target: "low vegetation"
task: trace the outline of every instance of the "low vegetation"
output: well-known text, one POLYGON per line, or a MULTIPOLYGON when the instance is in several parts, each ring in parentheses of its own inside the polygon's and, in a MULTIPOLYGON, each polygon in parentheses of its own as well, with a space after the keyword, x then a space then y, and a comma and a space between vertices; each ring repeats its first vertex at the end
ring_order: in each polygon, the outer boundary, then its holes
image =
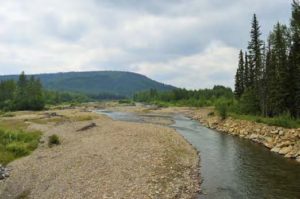
POLYGON ((54 134, 50 136, 49 135, 48 142, 48 146, 51 147, 55 145, 59 145, 61 143, 59 138, 58 135, 54 134))
POLYGON ((28 155, 34 150, 37 148, 41 134, 40 132, 36 131, 32 132, 28 132, 21 130, 14 130, 6 129, 1 127, 0 130, 0 163, 2 164, 6 164, 17 158, 19 158, 28 155))
POLYGON ((271 126, 275 126, 289 128, 300 128, 300 120, 298 119, 294 119, 292 118, 287 114, 274 117, 266 117, 250 115, 244 115, 233 113, 232 112, 228 115, 231 116, 233 118, 238 119, 251 121, 259 123, 263 123, 271 126))

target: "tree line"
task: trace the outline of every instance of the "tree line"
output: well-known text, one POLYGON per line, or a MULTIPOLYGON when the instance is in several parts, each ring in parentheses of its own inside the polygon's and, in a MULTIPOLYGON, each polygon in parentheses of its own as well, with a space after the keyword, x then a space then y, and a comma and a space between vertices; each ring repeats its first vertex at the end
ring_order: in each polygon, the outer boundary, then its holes
POLYGON ((231 88, 227 88, 223 86, 214 86, 213 89, 185 90, 187 89, 176 89, 169 91, 159 92, 155 89, 151 89, 147 91, 137 93, 133 96, 134 101, 151 103, 155 103, 161 105, 169 105, 188 106, 192 106, 199 107, 216 105, 216 104, 221 102, 228 103, 232 103, 234 96, 231 88))
POLYGON ((250 34, 251 37, 246 51, 241 50, 239 54, 239 62, 235 77, 235 95, 239 102, 240 111, 245 114, 252 114, 272 117, 287 113, 296 118, 300 118, 300 5, 299 1, 294 0, 292 4, 292 14, 289 26, 282 24, 278 22, 270 33, 266 42, 261 39, 261 33, 259 23, 255 14, 252 21, 252 26, 250 34))
POLYGON ((39 79, 31 75, 26 75, 23 71, 19 76, 17 80, 4 80, 0 81, 0 110, 4 111, 25 110, 40 110, 44 109, 46 105, 56 105, 64 103, 78 103, 94 101, 103 100, 117 100, 124 99, 127 97, 111 93, 87 94, 80 93, 74 92, 68 92, 48 90, 43 87, 39 79))
POLYGON ((42 85, 39 79, 37 79, 33 76, 28 77, 23 72, 19 75, 18 81, 10 80, 2 81, 0 84, 0 109, 11 110, 39 110, 43 109, 45 105, 45 101, 43 95, 43 90, 42 85))
POLYGON ((23 71, 19 76, 17 81, 13 80, 5 80, 0 82, 0 110, 6 111, 23 110, 40 110, 44 109, 46 104, 53 105, 60 104, 66 102, 84 102, 91 101, 91 98, 83 94, 77 93, 64 92, 52 91, 44 89, 39 79, 32 76, 27 76, 23 71))

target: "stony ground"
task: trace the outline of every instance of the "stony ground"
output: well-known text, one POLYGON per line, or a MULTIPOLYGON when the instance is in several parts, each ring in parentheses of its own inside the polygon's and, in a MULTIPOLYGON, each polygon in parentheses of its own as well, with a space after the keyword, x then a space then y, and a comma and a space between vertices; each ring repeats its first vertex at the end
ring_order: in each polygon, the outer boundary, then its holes
POLYGON ((199 161, 197 151, 172 129, 154 124, 142 124, 114 121, 106 117, 74 109, 55 111, 57 115, 41 113, 22 113, 8 120, 27 120, 30 129, 40 129, 43 133, 42 144, 29 156, 17 160, 9 164, 10 177, 0 183, 0 198, 34 198, 38 199, 49 198, 140 198, 195 198, 196 193, 199 189, 198 165, 199 161), (61 141, 60 145, 49 148, 47 144, 47 137, 53 134, 57 134, 61 141), (83 131, 76 131, 92 122, 96 123, 96 127, 83 131))

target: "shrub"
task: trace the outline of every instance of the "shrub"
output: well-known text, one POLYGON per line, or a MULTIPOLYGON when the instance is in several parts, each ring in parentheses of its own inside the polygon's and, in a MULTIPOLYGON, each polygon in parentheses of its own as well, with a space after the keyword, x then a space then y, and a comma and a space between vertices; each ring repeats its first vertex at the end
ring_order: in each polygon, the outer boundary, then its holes
POLYGON ((48 142, 48 146, 51 147, 54 145, 59 145, 60 143, 59 137, 55 134, 54 134, 50 136, 49 137, 48 142))
POLYGON ((226 119, 228 115, 228 106, 224 103, 220 103, 222 104, 217 105, 217 107, 216 107, 219 114, 222 120, 226 119))
POLYGON ((215 115, 215 113, 214 112, 210 112, 206 115, 210 117, 215 115))

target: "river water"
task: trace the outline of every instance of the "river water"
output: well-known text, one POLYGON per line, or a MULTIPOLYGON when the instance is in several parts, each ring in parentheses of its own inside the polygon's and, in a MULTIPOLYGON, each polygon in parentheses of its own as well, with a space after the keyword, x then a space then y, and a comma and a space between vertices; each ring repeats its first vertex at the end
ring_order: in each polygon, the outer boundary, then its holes
MULTIPOLYGON (((203 193, 198 197, 202 199, 280 199, 300 199, 300 164, 292 160, 287 159, 270 151, 264 147, 249 140, 248 140, 211 130, 203 126, 198 122, 190 119, 182 115, 174 115, 170 118, 175 122, 170 127, 174 128, 190 142, 200 153, 201 163, 201 177, 203 181, 201 188, 203 193)), ((115 120, 129 121, 134 122, 146 122, 141 117, 133 113, 121 112, 97 111, 108 116, 115 120)))

